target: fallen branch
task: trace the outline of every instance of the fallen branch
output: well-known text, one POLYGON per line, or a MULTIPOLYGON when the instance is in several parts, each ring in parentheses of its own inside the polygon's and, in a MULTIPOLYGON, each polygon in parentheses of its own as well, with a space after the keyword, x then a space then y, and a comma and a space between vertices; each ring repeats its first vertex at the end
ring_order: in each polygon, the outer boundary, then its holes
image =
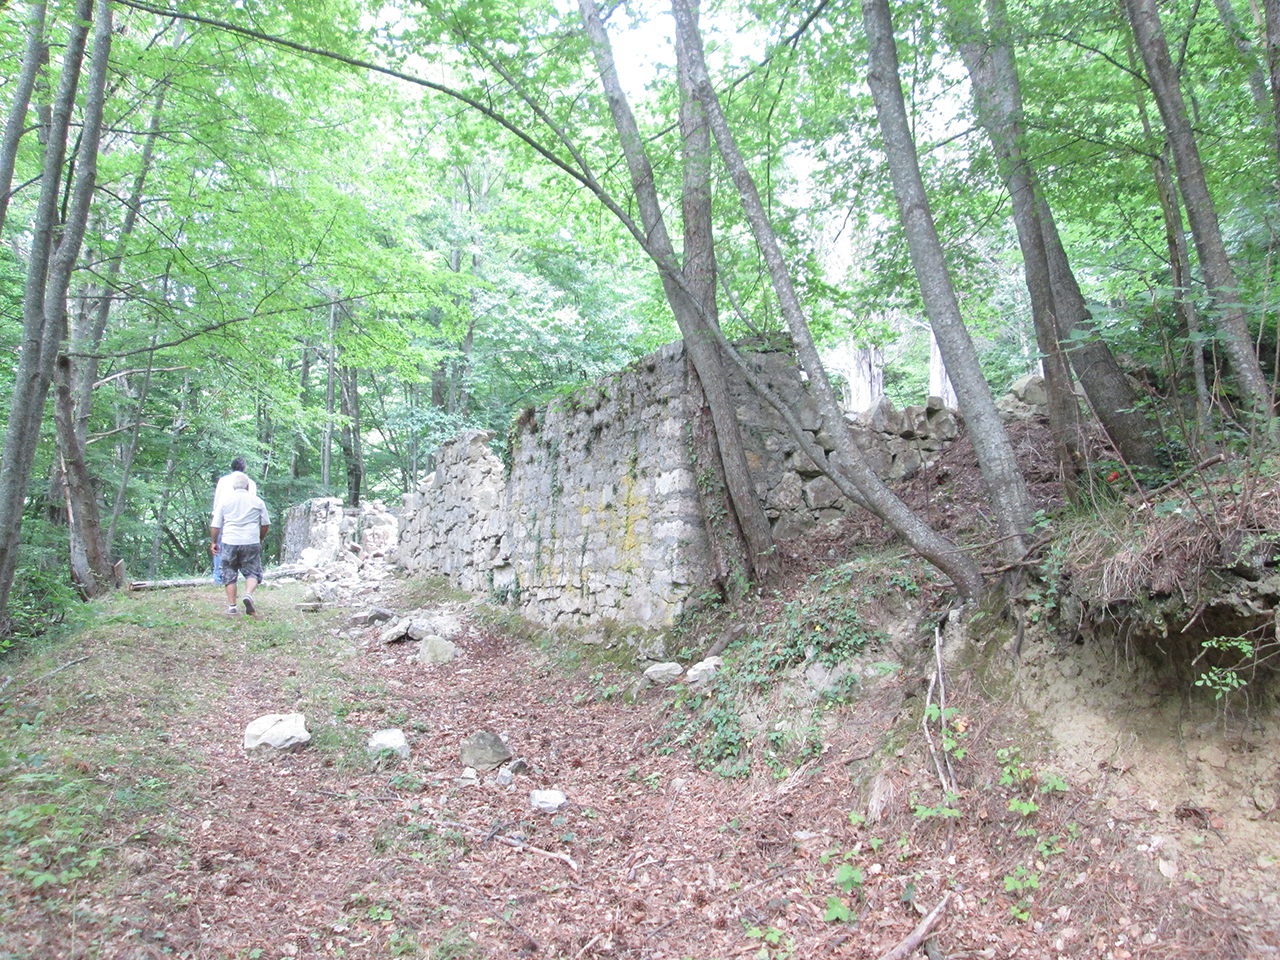
POLYGON ((934 927, 940 921, 952 893, 948 891, 930 913, 925 916, 910 935, 889 951, 881 956, 878 960, 903 960, 913 954, 929 936, 934 927))
MULTIPOLYGON (((129 582, 128 591, 144 591, 183 587, 220 586, 212 580, 211 574, 207 576, 166 580, 142 580, 129 582)), ((271 579, 286 575, 293 575, 297 571, 264 570, 262 580, 271 579)))
POLYGON ((20 690, 25 690, 46 679, 70 667, 89 659, 93 655, 89 654, 75 659, 64 664, 32 680, 18 688, 20 690))
POLYGON ((580 871, 575 861, 566 854, 545 850, 508 836, 500 835, 491 836, 489 831, 458 822, 428 818, 428 822, 439 826, 460 829, 474 834, 481 835, 519 850, 535 853, 546 857, 559 860, 567 864, 575 873, 580 871))

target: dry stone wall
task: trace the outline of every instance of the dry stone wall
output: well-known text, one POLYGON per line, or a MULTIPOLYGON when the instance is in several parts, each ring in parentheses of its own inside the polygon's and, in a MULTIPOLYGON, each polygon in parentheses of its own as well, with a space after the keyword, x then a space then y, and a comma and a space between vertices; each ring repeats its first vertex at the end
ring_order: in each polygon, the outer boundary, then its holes
MULTIPOLYGON (((609 620, 645 627, 669 626, 690 599, 708 588, 712 567, 690 438, 697 400, 682 345, 676 343, 591 386, 522 415, 511 433, 509 470, 492 450, 493 434, 473 430, 440 449, 436 469, 403 501, 396 560, 412 573, 444 576, 457 587, 513 604, 524 616, 544 624, 591 624, 609 620)), ((786 433, 780 416, 734 371, 730 384, 755 482, 777 537, 784 539, 854 509, 786 433)), ((825 425, 786 353, 757 352, 750 359, 822 447, 833 450, 832 429, 851 429, 883 477, 911 476, 959 432, 955 417, 938 403, 897 412, 884 402, 857 421, 825 425)))

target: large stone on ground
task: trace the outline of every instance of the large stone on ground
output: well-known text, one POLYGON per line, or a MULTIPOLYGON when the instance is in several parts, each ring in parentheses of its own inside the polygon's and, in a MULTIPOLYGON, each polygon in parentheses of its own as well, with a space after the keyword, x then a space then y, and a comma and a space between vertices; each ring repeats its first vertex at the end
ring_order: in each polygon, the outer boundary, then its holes
POLYGON ((460 753, 461 763, 465 766, 473 767, 479 770, 494 769, 513 757, 513 753, 499 735, 492 731, 482 730, 465 739, 461 744, 460 753))
POLYGON ((374 756, 379 756, 385 751, 392 751, 403 759, 408 759, 410 755, 410 749, 403 731, 398 728, 390 728, 375 732, 369 739, 367 745, 367 752, 374 756))
POLYGON ((678 663, 672 662, 652 664, 644 672, 644 676, 653 683, 664 685, 672 683, 679 679, 683 673, 683 669, 678 663))
POLYGON ((270 714, 259 717, 246 726, 243 747, 245 751, 253 751, 263 749, 272 749, 283 752, 291 752, 303 749, 312 738, 306 728, 304 715, 299 713, 291 714, 270 714))
POLYGON ((436 635, 428 635, 422 639, 418 651, 417 661, 427 664, 440 664, 450 662, 460 654, 460 648, 451 641, 436 635))

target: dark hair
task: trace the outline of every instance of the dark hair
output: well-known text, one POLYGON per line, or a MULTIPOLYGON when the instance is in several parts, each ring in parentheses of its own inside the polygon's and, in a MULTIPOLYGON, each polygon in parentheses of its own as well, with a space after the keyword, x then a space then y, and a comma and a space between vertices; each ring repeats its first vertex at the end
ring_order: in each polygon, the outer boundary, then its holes
POLYGON ((231 463, 231 471, 247 472, 247 466, 243 457, 237 456, 231 463))

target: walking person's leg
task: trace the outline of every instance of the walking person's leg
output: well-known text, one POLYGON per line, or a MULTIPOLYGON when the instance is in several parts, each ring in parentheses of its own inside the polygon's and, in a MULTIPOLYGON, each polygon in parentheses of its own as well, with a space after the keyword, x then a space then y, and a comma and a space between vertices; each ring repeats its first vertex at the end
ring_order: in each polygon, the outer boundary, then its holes
POLYGON ((227 615, 238 614, 237 599, 237 584, 241 571, 240 559, 237 552, 240 548, 223 544, 220 549, 220 554, 223 558, 220 570, 222 581, 225 587, 228 600, 227 615))
POLYGON ((243 599, 246 613, 256 616, 256 603, 253 596, 254 589, 263 577, 261 565, 261 544, 243 548, 244 554, 241 565, 245 578, 245 595, 243 599))

